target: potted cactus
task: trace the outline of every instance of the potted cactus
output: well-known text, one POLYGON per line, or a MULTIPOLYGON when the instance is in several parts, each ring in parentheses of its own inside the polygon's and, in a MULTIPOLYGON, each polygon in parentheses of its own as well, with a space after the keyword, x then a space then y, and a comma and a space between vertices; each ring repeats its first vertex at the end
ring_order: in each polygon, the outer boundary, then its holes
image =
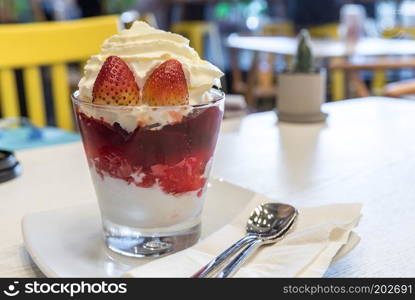
POLYGON ((327 115, 321 111, 321 106, 326 97, 326 73, 324 69, 319 69, 315 67, 314 60, 310 44, 310 37, 308 31, 304 29, 299 34, 297 51, 292 68, 284 72, 279 75, 278 90, 277 113, 279 121, 298 122, 317 122, 325 120, 327 115))

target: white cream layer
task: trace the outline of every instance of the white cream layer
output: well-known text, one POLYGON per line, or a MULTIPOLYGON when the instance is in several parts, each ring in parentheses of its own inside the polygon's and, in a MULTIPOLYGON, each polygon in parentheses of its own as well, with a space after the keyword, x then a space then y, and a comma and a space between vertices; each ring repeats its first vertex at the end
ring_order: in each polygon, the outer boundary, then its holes
POLYGON ((197 192, 191 192, 176 196, 168 194, 162 191, 158 185, 148 188, 138 187, 123 180, 104 175, 102 179, 93 166, 90 170, 91 176, 94 184, 102 215, 109 221, 116 224, 142 229, 159 228, 172 226, 176 226, 181 223, 189 222, 200 215, 202 208, 204 199, 204 195, 197 197, 197 192))
POLYGON ((101 49, 101 53, 93 56, 89 59, 85 67, 84 75, 79 84, 80 96, 83 101, 91 101, 93 85, 103 63, 108 56, 114 55, 120 57, 128 64, 135 74, 138 85, 142 89, 145 81, 153 69, 165 61, 172 58, 179 60, 182 64, 187 80, 189 91, 189 104, 193 105, 206 103, 210 100, 207 94, 213 85, 220 87, 220 78, 224 75, 217 67, 206 61, 201 59, 196 51, 189 46, 189 40, 177 34, 164 31, 153 28, 144 22, 135 22, 131 28, 123 31, 107 39, 104 43, 101 49))

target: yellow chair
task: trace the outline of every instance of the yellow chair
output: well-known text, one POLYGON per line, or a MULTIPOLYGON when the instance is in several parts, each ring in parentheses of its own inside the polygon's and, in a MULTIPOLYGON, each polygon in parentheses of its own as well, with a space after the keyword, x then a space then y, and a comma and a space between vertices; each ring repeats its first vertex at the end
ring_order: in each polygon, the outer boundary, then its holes
POLYGON ((21 115, 19 104, 14 69, 23 69, 23 78, 26 102, 29 117, 36 126, 45 126, 46 122, 44 98, 42 86, 42 81, 39 66, 51 66, 52 89, 54 105, 54 112, 57 126, 64 129, 70 130, 74 128, 68 82, 67 62, 83 62, 93 54, 98 53, 103 40, 116 33, 118 29, 118 17, 113 15, 108 16, 89 18, 74 21, 54 22, 46 22, 27 24, 0 25, 0 109, 3 117, 16 117, 21 115))
POLYGON ((323 38, 338 39, 339 37, 339 31, 338 33, 339 24, 335 23, 329 23, 331 24, 318 25, 309 27, 308 29, 310 33, 311 36, 315 38, 323 38))
MULTIPOLYGON (((204 57, 204 39, 207 35, 212 41, 212 42, 216 43, 219 36, 218 30, 215 24, 211 22, 199 21, 183 21, 172 25, 171 30, 176 33, 186 36, 190 41, 190 45, 198 52, 201 57, 204 57)), ((219 49, 216 50, 220 51, 219 49)))
POLYGON ((267 24, 262 28, 262 32, 264 35, 275 36, 295 36, 295 30, 294 25, 290 22, 281 22, 279 23, 273 23, 267 24))

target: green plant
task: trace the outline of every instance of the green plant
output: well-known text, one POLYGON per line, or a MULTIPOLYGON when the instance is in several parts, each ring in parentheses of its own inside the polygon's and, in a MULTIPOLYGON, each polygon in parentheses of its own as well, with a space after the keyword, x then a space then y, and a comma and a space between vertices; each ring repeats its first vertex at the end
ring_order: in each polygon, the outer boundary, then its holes
POLYGON ((311 50, 310 41, 310 36, 308 30, 302 29, 298 36, 298 45, 293 68, 293 72, 300 73, 308 73, 315 72, 315 68, 313 60, 313 55, 311 50))

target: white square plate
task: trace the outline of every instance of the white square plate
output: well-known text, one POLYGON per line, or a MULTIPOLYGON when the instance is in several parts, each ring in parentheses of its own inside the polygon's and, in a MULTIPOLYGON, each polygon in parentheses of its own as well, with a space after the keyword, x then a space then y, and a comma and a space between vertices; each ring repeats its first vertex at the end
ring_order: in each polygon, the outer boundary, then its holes
MULTIPOLYGON (((24 216, 22 223, 23 235, 26 248, 34 261, 45 275, 49 277, 118 277, 126 271, 149 261, 148 259, 136 258, 129 258, 115 254, 107 249, 103 242, 100 216, 97 202, 92 202, 84 205, 36 213, 24 216)), ((210 179, 202 219, 202 239, 219 229, 238 215, 254 196, 254 192, 218 179, 210 179)))

